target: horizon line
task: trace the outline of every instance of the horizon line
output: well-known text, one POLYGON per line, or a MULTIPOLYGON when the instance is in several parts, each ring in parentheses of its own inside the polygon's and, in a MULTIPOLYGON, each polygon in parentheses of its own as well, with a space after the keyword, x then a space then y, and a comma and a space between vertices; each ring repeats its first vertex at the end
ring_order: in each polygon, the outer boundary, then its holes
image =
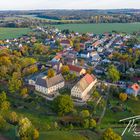
POLYGON ((80 9, 76 8, 78 9, 74 8, 50 8, 46 9, 4 9, 0 10, 1 11, 37 11, 50 10, 140 10, 140 8, 107 8, 105 9, 103 8, 99 9, 101 8, 95 9, 88 8, 90 9, 82 8, 80 9))

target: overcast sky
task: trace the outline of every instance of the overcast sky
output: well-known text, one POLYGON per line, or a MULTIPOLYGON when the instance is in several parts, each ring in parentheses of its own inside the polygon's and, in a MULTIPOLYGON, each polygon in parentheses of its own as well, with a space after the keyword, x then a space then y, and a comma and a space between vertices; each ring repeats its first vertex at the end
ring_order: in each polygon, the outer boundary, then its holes
POLYGON ((140 0, 0 0, 0 10, 26 10, 33 9, 31 10, 38 9, 112 9, 131 8, 135 8, 140 9, 140 0))

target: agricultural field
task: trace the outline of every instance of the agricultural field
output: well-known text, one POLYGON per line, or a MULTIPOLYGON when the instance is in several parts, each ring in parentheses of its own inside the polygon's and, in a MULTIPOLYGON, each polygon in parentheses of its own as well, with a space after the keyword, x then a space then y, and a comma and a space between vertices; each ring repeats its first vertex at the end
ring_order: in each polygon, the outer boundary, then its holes
POLYGON ((30 29, 28 28, 0 28, 0 39, 7 39, 16 38, 28 33, 29 31, 30 33, 30 29))
POLYGON ((110 32, 115 31, 124 32, 131 33, 136 31, 140 31, 140 23, 102 23, 100 24, 67 24, 53 25, 57 28, 61 30, 66 29, 70 29, 68 30, 73 31, 81 33, 91 32, 99 34, 98 33, 110 32))

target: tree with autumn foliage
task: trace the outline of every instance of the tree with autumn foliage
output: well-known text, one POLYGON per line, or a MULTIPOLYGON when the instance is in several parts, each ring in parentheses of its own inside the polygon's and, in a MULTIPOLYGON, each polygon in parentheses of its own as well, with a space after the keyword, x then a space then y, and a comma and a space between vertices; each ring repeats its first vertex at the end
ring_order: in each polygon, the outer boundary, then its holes
POLYGON ((9 81, 9 85, 8 83, 9 87, 9 91, 12 93, 13 93, 19 90, 22 85, 21 76, 21 74, 16 72, 14 72, 11 79, 9 81))
POLYGON ((102 140, 122 140, 121 136, 120 136, 116 133, 114 132, 112 128, 110 128, 106 129, 103 133, 102 138, 102 140))
POLYGON ((120 100, 124 102, 125 101, 126 101, 128 96, 127 95, 126 93, 120 93, 119 96, 120 100))
POLYGON ((55 76, 55 71, 53 69, 49 69, 48 72, 47 76, 49 77, 47 78, 51 78, 55 76))
POLYGON ((21 140, 38 140, 39 136, 39 133, 37 129, 35 129, 31 122, 28 118, 22 118, 19 120, 18 129, 18 134, 21 140))
POLYGON ((65 66, 62 66, 61 70, 62 74, 68 74, 69 72, 69 67, 67 65, 63 65, 65 66))

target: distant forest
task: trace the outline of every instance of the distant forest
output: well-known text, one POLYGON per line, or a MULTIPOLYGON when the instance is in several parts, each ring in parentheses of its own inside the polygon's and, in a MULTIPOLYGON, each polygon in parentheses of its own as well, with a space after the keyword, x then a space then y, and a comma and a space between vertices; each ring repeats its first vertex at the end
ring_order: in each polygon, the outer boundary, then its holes
POLYGON ((0 11, 0 26, 5 27, 29 27, 33 25, 48 24, 53 24, 80 23, 129 23, 140 22, 140 9, 117 9, 113 10, 39 10, 19 11, 0 11), (16 17, 16 21, 15 18, 13 21, 12 19, 4 20, 7 18, 16 17), (44 20, 46 19, 51 19, 49 20, 44 20), (32 20, 31 17, 34 17, 32 20))

